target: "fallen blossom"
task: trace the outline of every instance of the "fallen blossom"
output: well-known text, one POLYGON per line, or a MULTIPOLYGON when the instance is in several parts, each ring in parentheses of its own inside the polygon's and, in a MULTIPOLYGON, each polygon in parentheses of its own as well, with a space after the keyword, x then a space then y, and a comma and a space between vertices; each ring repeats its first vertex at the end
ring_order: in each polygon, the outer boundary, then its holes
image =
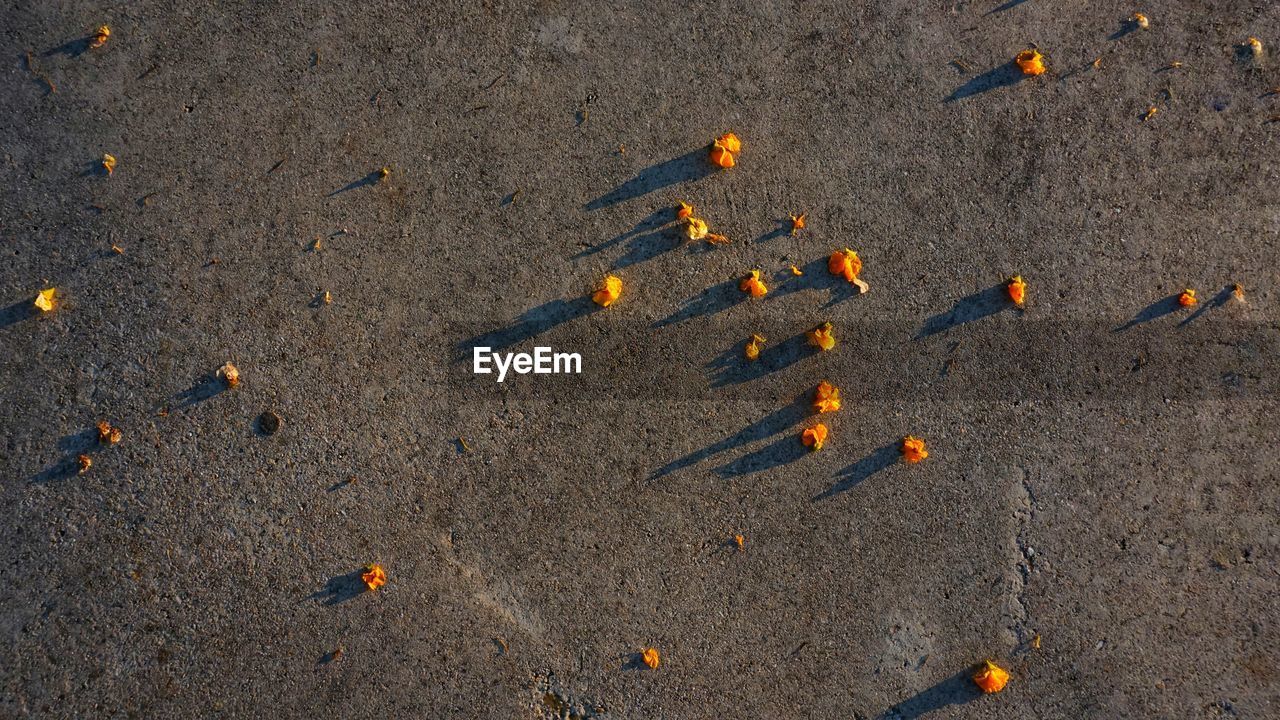
POLYGON ((85 454, 80 454, 77 459, 78 469, 78 474, 83 475, 89 470, 92 465, 92 461, 91 457, 85 454))
POLYGON ((380 564, 374 563, 367 566, 361 576, 362 580, 369 591, 375 591, 386 583, 387 577, 385 570, 380 564))
POLYGON ((1178 297, 1178 303, 1183 307, 1190 307, 1195 305, 1199 302, 1196 297, 1196 290, 1189 288, 1183 291, 1178 297))
POLYGON ((642 661, 651 669, 657 669, 659 666, 661 661, 660 654, 657 648, 651 647, 644 650, 642 654, 642 661))
POLYGON ((736 163, 735 155, 741 151, 741 141, 734 133, 730 132, 722 135, 713 142, 709 156, 710 162, 722 168, 733 168, 736 163))
POLYGON ((792 264, 789 269, 793 276, 803 276, 804 272, 799 268, 796 265, 792 264))
POLYGON ((761 352, 767 339, 758 334, 753 334, 746 344, 744 351, 745 357, 750 361, 754 361, 758 359, 761 352))
POLYGON ((104 154, 101 163, 102 166, 109 176, 112 175, 117 164, 117 160, 112 154, 104 154))
POLYGON ((108 422, 104 420, 99 422, 96 427, 98 434, 98 443, 103 444, 112 445, 120 442, 122 438, 122 431, 118 428, 113 426, 108 422))
POLYGON ((840 390, 824 379, 816 388, 813 406, 816 411, 820 413, 834 412, 841 408, 840 390))
POLYGON ((1010 678, 1010 674, 990 660, 986 660, 972 677, 975 684, 985 693, 998 693, 1005 687, 1010 678))
POLYGON ((693 206, 682 201, 678 201, 678 204, 676 208, 676 218, 679 220, 684 220, 691 217, 693 212, 693 206))
POLYGON ((228 361, 215 372, 215 377, 224 381, 228 388, 234 388, 240 383, 240 375, 237 367, 232 363, 228 361))
POLYGON ((1037 76, 1046 72, 1046 67, 1043 59, 1043 55, 1033 48, 1020 52, 1014 60, 1025 76, 1037 76))
POLYGON ((1020 275, 1011 278, 1008 282, 1006 288, 1010 300, 1020 307, 1024 305, 1027 285, 1020 275))
POLYGON ((833 334, 833 326, 829 321, 812 330, 807 333, 808 342, 823 351, 828 351, 835 347, 836 341, 833 334))
POLYGON ((1147 121, 1154 117, 1159 111, 1159 108, 1153 105, 1149 107, 1142 117, 1143 122, 1147 121))
POLYGON ((924 440, 911 436, 907 436, 902 440, 901 453, 905 461, 912 464, 918 463, 928 457, 928 453, 926 449, 924 440))
POLYGON ((829 433, 828 427, 823 423, 819 423, 811 427, 806 429, 802 432, 801 441, 806 447, 810 447, 814 451, 821 450, 828 437, 829 433))
POLYGON ((1134 13, 1130 19, 1139 29, 1148 29, 1150 25, 1149 17, 1141 13, 1134 13))
POLYGON ((753 268, 748 277, 744 278, 739 285, 741 291, 749 293, 754 298, 760 298, 765 296, 769 290, 761 278, 761 271, 753 268))
POLYGON ((707 222, 705 220, 691 216, 686 219, 685 230, 686 237, 690 240, 695 241, 705 239, 709 233, 707 222))
POLYGON ((745 549, 745 539, 743 535, 739 534, 734 534, 734 542, 740 552, 745 549))
POLYGON ((107 41, 112 33, 108 26, 104 25, 98 28, 89 38, 88 47, 95 49, 102 47, 107 41))
POLYGON ((56 305, 56 288, 51 287, 38 292, 34 299, 33 304, 36 308, 43 312, 51 311, 56 305))
POLYGON ((608 307, 620 297, 623 287, 622 280, 616 276, 612 275, 608 275, 603 281, 600 287, 596 290, 592 296, 592 300, 597 304, 603 307, 608 307))
POLYGON ((732 132, 727 132, 717 138, 716 142, 735 155, 741 152, 741 140, 732 132))
POLYGON ((1237 300, 1244 301, 1244 297, 1245 293, 1243 285, 1239 283, 1234 283, 1232 290, 1232 294, 1237 300))
POLYGON ((1259 38, 1251 36, 1247 39, 1246 43, 1249 48, 1251 53, 1255 58, 1260 57, 1264 54, 1264 48, 1263 44, 1259 38))
POLYGON ((862 268, 862 262, 857 253, 849 248, 833 252, 828 261, 828 269, 832 274, 841 276, 859 288, 860 294, 866 293, 869 289, 869 285, 858 278, 862 268))
POLYGON ((788 214, 792 225, 790 233, 794 237, 800 229, 805 229, 807 213, 802 213, 798 215, 792 214, 788 214))

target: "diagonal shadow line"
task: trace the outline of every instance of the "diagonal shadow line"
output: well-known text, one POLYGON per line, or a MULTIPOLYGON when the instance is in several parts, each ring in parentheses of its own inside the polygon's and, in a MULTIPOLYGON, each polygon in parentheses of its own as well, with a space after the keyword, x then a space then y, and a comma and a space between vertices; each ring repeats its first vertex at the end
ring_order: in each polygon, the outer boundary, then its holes
POLYGON ((617 269, 623 269, 655 258, 665 253, 676 249, 684 245, 685 241, 670 230, 665 229, 635 237, 629 242, 627 251, 613 263, 613 267, 617 269))
POLYGON ((381 179, 380 171, 374 171, 361 178, 350 183, 343 187, 333 191, 325 197, 330 198, 341 194, 361 188, 376 185, 381 179))
POLYGON ((1009 301, 1005 284, 999 284, 960 299, 948 310, 928 318, 917 333, 914 339, 919 340, 947 331, 959 326, 980 320, 1018 306, 1009 301))
POLYGON ((829 298, 822 308, 827 309, 861 294, 857 286, 847 281, 841 276, 830 273, 828 267, 828 258, 820 258, 809 262, 799 269, 804 275, 794 276, 788 268, 775 273, 773 285, 770 292, 775 299, 799 292, 810 290, 818 291, 825 290, 829 291, 829 298))
POLYGON ((638 236, 645 235, 674 221, 675 217, 673 209, 663 208, 652 212, 629 230, 601 243, 585 249, 571 258, 576 260, 596 254, 638 236))
POLYGON ((942 102, 951 103, 1003 87, 1015 85, 1027 77, 1021 71, 1013 61, 1008 61, 968 80, 942 102))
POLYGON ((588 297, 582 297, 571 300, 556 299, 526 311, 512 325, 485 333, 461 342, 457 346, 457 360, 464 360, 474 347, 488 347, 494 350, 500 350, 524 342, 557 326, 587 315, 601 309, 588 297))
POLYGON ((972 670, 966 670, 955 674, 887 710, 878 716, 878 720, 918 720, 928 714, 949 706, 968 704, 983 695, 970 678, 972 670))
POLYGON ((1150 322, 1178 311, 1182 307, 1178 300, 1180 294, 1175 294, 1160 299, 1144 308, 1125 324, 1114 328, 1112 332, 1124 332, 1138 325, 1150 322))
POLYGON ((1008 0, 1008 1, 984 14, 985 15, 992 15, 1010 10, 1028 1, 1026 0, 1008 0))
POLYGON ((723 479, 739 477, 767 470, 789 464, 809 454, 811 450, 802 444, 799 434, 786 434, 767 446, 714 469, 713 472, 723 479))
POLYGON ((323 588, 308 596, 307 599, 316 600, 327 606, 336 605, 350 600, 366 592, 367 588, 362 580, 363 570, 357 570, 348 573, 330 578, 323 588))
POLYGON ((597 210, 640 197, 657 190, 684 182, 703 178, 718 170, 708 160, 708 146, 704 146, 676 158, 656 164, 642 170, 629 180, 610 192, 587 203, 584 208, 589 211, 597 210))
POLYGON ((79 57, 89 50, 94 36, 83 36, 69 41, 59 46, 49 49, 41 54, 42 57, 48 57, 59 54, 73 58, 79 57))
POLYGON ((895 442, 879 447, 870 454, 838 472, 839 481, 823 492, 813 497, 811 501, 816 502, 830 498, 849 490, 879 472, 893 466, 898 463, 900 456, 900 443, 895 442))
POLYGON ((771 344, 767 342, 756 361, 748 361, 745 357, 745 345, 750 340, 743 340, 719 355, 707 366, 712 375, 711 387, 718 388, 741 384, 785 369, 796 363, 819 354, 819 350, 809 344, 807 334, 802 333, 779 343, 771 344))
POLYGON ((705 289, 697 297, 687 300, 681 308, 671 315, 654 323, 652 327, 659 328, 684 322, 695 318, 718 313, 746 300, 748 296, 738 288, 742 279, 736 278, 705 289))
POLYGON ((1216 309, 1226 304, 1232 298, 1234 289, 1233 286, 1226 286, 1221 290, 1212 298, 1206 302, 1202 303, 1197 310, 1179 323, 1178 327, 1183 327, 1194 321, 1210 310, 1216 309))
POLYGON ((170 403, 170 411, 181 410, 208 400, 220 394, 227 389, 226 382, 210 373, 199 378, 193 385, 172 397, 170 403))
POLYGON ((37 308, 32 304, 32 300, 28 299, 13 304, 0 311, 0 329, 4 328, 22 321, 36 317, 40 314, 37 308))
POLYGON ((1115 32, 1107 38, 1110 41, 1116 41, 1134 32, 1139 29, 1139 25, 1134 20, 1126 20, 1122 26, 1115 32))
POLYGON ((730 436, 699 450, 672 461, 655 471, 649 476, 649 480, 655 480, 675 472, 694 465, 713 456, 753 442, 765 439, 789 429, 799 423, 811 413, 810 404, 807 391, 795 397, 790 403, 742 429, 730 436))

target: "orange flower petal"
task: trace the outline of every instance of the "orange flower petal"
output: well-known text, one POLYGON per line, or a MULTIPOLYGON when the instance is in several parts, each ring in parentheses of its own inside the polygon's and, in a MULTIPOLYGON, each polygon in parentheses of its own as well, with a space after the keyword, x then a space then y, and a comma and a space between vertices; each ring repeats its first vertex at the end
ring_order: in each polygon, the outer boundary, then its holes
POLYGON ((1186 289, 1179 295, 1178 300, 1179 304, 1183 307, 1190 307, 1195 305, 1199 302, 1196 297, 1196 290, 1188 288, 1186 289))
POLYGON ((808 332, 807 335, 809 343, 817 347, 823 351, 828 351, 835 347, 836 341, 833 334, 833 328, 832 323, 828 322, 808 332))
POLYGON ((712 163, 722 168, 731 168, 735 166, 736 162, 732 153, 724 146, 717 141, 712 147, 710 153, 709 158, 712 163))
POLYGON ((385 570, 380 564, 375 563, 367 566, 361 576, 361 578, 369 591, 375 591, 386 583, 387 577, 385 570))
POLYGON ((1014 60, 1025 76, 1037 76, 1046 72, 1046 67, 1043 59, 1043 55, 1036 50, 1032 49, 1021 51, 1014 60))
POLYGON ((841 408, 840 390, 824 379, 816 388, 813 408, 820 413, 834 412, 841 408))
POLYGON ((705 220, 691 216, 686 219, 685 233, 689 240, 695 241, 705 239, 709 233, 707 222, 705 220))
POLYGON ((1018 306, 1022 306, 1025 302, 1026 284, 1024 280, 1019 276, 1014 276, 1007 282, 1007 292, 1010 299, 1018 306))
POLYGON ((592 300, 599 305, 603 307, 608 307, 620 297, 623 287, 622 280, 614 275, 608 275, 604 280, 601 285, 592 295, 592 300))
POLYGON ((761 279, 761 271, 758 269, 753 269, 748 277, 744 278, 740 283, 740 290, 748 293, 754 298, 760 298, 765 296, 768 291, 767 287, 761 279))
POLYGON ((651 647, 644 650, 642 654, 643 663, 652 669, 657 669, 659 666, 661 661, 660 654, 657 648, 651 647))
POLYGON ((118 428, 114 427, 106 421, 102 421, 97 424, 98 438, 99 443, 104 444, 116 444, 120 442, 122 438, 122 431, 118 428))
POLYGON ((107 41, 111 34, 110 28, 104 25, 99 27, 89 39, 88 47, 96 49, 102 47, 107 41))
POLYGON ((789 214, 789 217, 792 224, 791 235, 794 236, 798 233, 798 231, 806 227, 806 223, 807 213, 802 213, 799 215, 789 214))
POLYGON ((814 451, 821 450, 827 440, 829 433, 828 427, 824 423, 819 423, 811 427, 806 429, 802 432, 801 441, 806 447, 810 447, 814 451))
POLYGON ((686 219, 692 216, 693 211, 693 207, 689 204, 679 200, 676 210, 676 215, 677 219, 682 220, 686 219))
POLYGON ((901 452, 903 457, 906 462, 913 464, 917 463, 928 457, 928 453, 926 449, 925 442, 921 439, 911 436, 907 436, 902 440, 901 452))
POLYGON ((753 361, 757 360, 761 352, 766 341, 764 337, 757 334, 753 334, 746 344, 744 352, 745 356, 749 361, 753 361))
POLYGON ((215 372, 215 376, 219 379, 223 380, 229 388, 234 388, 240 383, 240 375, 237 367, 232 362, 227 362, 215 372))
POLYGON ((56 304, 56 288, 47 288, 39 292, 36 296, 33 302, 34 307, 44 312, 52 311, 56 304))
POLYGON ((990 660, 986 660, 972 677, 975 684, 985 693, 998 693, 1005 687, 1010 678, 1010 674, 990 660))
POLYGON ((736 154, 741 152, 741 140, 732 132, 727 132, 718 138, 715 142, 723 147, 731 153, 736 154))

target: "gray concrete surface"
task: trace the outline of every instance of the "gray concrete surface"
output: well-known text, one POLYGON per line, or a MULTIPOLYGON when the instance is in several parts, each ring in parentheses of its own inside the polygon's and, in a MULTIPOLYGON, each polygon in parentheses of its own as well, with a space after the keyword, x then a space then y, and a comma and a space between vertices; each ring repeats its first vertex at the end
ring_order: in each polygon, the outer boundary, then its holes
POLYGON ((1266 718, 1280 717, 1276 354, 1277 180, 1278 57, 1242 58, 1236 45, 1252 34, 1280 53, 1280 7, 1264 2, 774 3, 155 3, 7 3, 1 12, 0 133, 0 511, 1 717, 1266 718), (582 376, 475 378, 462 360, 480 339, 517 350, 541 344, 584 353, 582 376), (846 394, 826 450, 799 450, 803 395, 825 377, 846 394), (734 243, 712 250, 680 244, 667 220, 676 199, 688 200, 734 243), (823 257, 845 244, 860 251, 872 292, 856 298, 821 269, 823 257), (709 139, 731 128, 746 142, 738 168, 711 174, 697 160, 709 139), (987 656, 1013 671, 1005 692, 980 698, 965 678, 987 656), (581 298, 610 269, 627 282, 621 302, 596 313, 581 298), (1193 313, 1166 305, 1186 285, 1207 301, 1237 281, 1248 294, 1193 313), (1019 81, 1004 64, 1031 43, 1047 53, 1049 74, 1019 81), (821 357, 790 339, 830 319, 842 344, 821 357), (895 463, 892 444, 907 432, 928 439, 931 457, 917 467, 895 463), (758 266, 774 287, 763 301, 743 302, 729 283, 758 266), (1017 272, 1031 284, 1025 313, 1000 303, 997 284, 1017 272), (353 573, 376 559, 391 577, 378 593, 353 593, 353 573), (758 370, 734 363, 753 330, 775 342, 758 370), (34 317, 25 306, 47 284, 63 294, 55 312, 34 317), (124 429, 120 445, 96 448, 91 429, 104 418, 124 429), (222 391, 209 375, 229 359, 243 371, 241 387, 222 391), (106 47, 87 51, 79 41, 102 22, 114 29, 106 47), (777 230, 794 211, 809 211, 809 228, 795 238, 777 230), (1120 33, 1135 9, 1151 16, 1150 30, 1120 33), (660 669, 637 668, 637 651, 660 648, 660 669), (269 437, 254 424, 269 409, 284 421, 269 437), (92 172, 104 151, 120 159, 112 177, 92 172), (82 451, 94 460, 84 476, 71 467, 82 451), (361 182, 386 165, 385 183, 361 182))

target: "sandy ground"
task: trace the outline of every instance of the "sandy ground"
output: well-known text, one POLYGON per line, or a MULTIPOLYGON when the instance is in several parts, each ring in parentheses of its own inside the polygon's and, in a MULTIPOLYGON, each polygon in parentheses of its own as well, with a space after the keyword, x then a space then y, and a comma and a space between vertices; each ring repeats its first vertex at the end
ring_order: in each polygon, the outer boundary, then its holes
POLYGON ((1268 2, 1053 2, 663 3, 207 3, 12 3, 0 11, 0 380, 0 540, 0 717, 1273 718, 1280 716, 1277 346, 1277 160, 1280 6, 1268 2), (465 359, 477 343, 520 351, 541 344, 584 355, 582 376, 474 377, 465 359), (846 396, 821 453, 800 446, 810 392, 827 378, 846 396), (722 247, 682 243, 670 212, 684 198, 734 242, 722 247), (860 297, 824 270, 826 255, 842 245, 859 250, 872 291, 860 297), (746 142, 737 168, 714 173, 703 161, 708 140, 728 129, 746 142), (967 676, 984 657, 1008 666, 1014 678, 1001 694, 981 697, 967 676), (625 279, 623 299, 601 312, 583 298, 608 271, 625 279), (1031 44, 1047 54, 1049 73, 1023 80, 1006 63, 1031 44), (926 438, 931 457, 915 467, 897 461, 896 441, 908 433, 926 438), (841 344, 823 355, 803 345, 804 330, 830 320, 841 344), (1004 302, 999 284, 1017 272, 1030 284, 1025 312, 1004 302), (760 267, 772 292, 746 302, 735 282, 760 267), (362 593, 357 573, 375 560, 390 573, 386 587, 362 593), (771 340, 759 364, 747 366, 738 353, 752 331, 771 340), (53 313, 29 311, 32 296, 50 285, 61 295, 53 313), (230 359, 243 383, 228 391, 210 373, 230 359), (1277 54, 1242 58, 1238 45, 1253 34, 1277 54), (113 29, 105 47, 88 50, 83 37, 103 22, 113 29), (122 428, 121 444, 96 445, 99 420, 122 428), (1188 285, 1200 291, 1199 313, 1169 299, 1188 285), (637 652, 653 645, 663 653, 659 670, 640 666, 637 652), (808 228, 792 238, 787 213, 808 211, 808 228), (1124 32, 1134 9, 1151 16, 1150 29, 1124 32), (284 420, 271 436, 257 422, 267 410, 284 420), (109 178, 96 164, 104 152, 119 158, 109 178))

